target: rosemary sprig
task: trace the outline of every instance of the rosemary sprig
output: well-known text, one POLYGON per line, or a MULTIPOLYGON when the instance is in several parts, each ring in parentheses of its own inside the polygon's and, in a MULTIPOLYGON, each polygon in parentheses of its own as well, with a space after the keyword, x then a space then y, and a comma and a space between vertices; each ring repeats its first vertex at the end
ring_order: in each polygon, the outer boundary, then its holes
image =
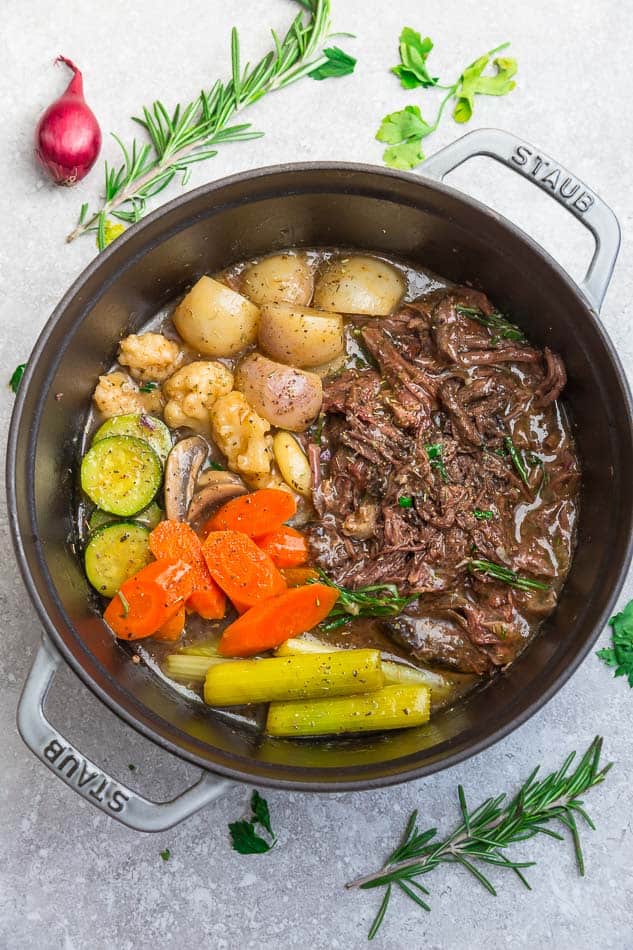
POLYGON ((105 163, 105 185, 103 202, 97 210, 91 212, 87 204, 82 205, 77 226, 67 237, 68 242, 89 231, 96 231, 98 248, 102 250, 108 242, 107 227, 109 215, 127 224, 136 223, 145 212, 148 200, 163 191, 178 174, 183 186, 187 183, 193 164, 215 156, 219 145, 261 137, 263 133, 253 130, 250 123, 230 125, 230 119, 269 92, 280 89, 310 74, 318 79, 345 74, 353 70, 355 61, 337 48, 322 50, 323 44, 330 35, 330 0, 295 0, 302 8, 283 39, 271 30, 274 46, 255 66, 242 65, 239 35, 234 27, 231 36, 231 79, 225 83, 218 79, 208 92, 203 90, 193 101, 169 111, 161 101, 154 102, 151 108, 144 107, 141 116, 134 119, 147 133, 149 141, 142 143, 136 140, 126 146, 118 136, 113 136, 123 152, 123 164, 116 166, 105 163))
POLYGON ((485 315, 479 308, 462 306, 457 305, 456 309, 458 313, 465 315, 491 330, 495 331, 491 342, 495 344, 502 340, 509 340, 520 343, 526 343, 527 339, 522 331, 519 327, 512 323, 502 314, 496 311, 489 315, 485 315))
POLYGON ((513 570, 485 559, 471 559, 468 563, 468 570, 472 573, 481 573, 521 590, 549 590, 550 586, 544 583, 524 577, 518 574, 513 570))
POLYGON ((520 477, 524 484, 529 487, 529 473, 522 456, 514 444, 510 436, 504 438, 504 447, 520 477))
POLYGON ((573 843, 578 871, 583 877, 585 869, 577 822, 580 817, 593 830, 594 825, 584 808, 580 796, 603 781, 611 767, 611 763, 601 767, 602 738, 596 737, 574 769, 569 771, 577 753, 571 753, 560 768, 543 779, 537 780, 538 766, 532 773, 512 800, 506 804, 506 794, 488 799, 474 809, 469 809, 462 785, 457 788, 462 821, 449 836, 438 842, 436 827, 420 832, 417 826, 417 811, 413 812, 407 824, 402 842, 391 855, 383 868, 347 884, 348 888, 371 889, 384 886, 385 894, 368 935, 370 940, 376 935, 384 919, 394 887, 399 890, 424 910, 430 911, 430 907, 424 898, 430 893, 418 880, 442 864, 459 865, 469 872, 495 897, 497 892, 491 881, 481 870, 481 865, 489 865, 513 871, 526 889, 531 889, 523 871, 537 862, 512 859, 502 852, 510 846, 541 834, 547 835, 557 840, 564 840, 564 835, 546 826, 551 822, 559 821, 568 830, 573 843))
POLYGON ((326 619, 320 626, 325 630, 332 630, 340 628, 356 617, 389 618, 395 617, 410 603, 415 600, 416 596, 404 597, 400 595, 397 587, 393 584, 386 584, 366 586, 354 590, 338 585, 329 578, 320 568, 318 572, 319 577, 309 580, 308 583, 323 583, 339 591, 339 597, 326 619))

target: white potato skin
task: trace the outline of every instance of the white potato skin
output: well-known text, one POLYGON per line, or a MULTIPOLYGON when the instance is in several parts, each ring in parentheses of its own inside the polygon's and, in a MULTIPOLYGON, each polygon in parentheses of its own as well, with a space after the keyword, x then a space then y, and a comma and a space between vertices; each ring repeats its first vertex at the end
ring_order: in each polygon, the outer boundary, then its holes
POLYGON ((203 275, 181 301, 173 315, 173 322, 182 339, 200 354, 213 357, 229 357, 237 354, 256 341, 259 318, 259 308, 251 301, 219 281, 203 275))
POLYGON ((273 438, 273 450, 278 468, 286 483, 295 491, 304 496, 309 496, 312 488, 312 477, 308 459, 296 440, 289 432, 278 431, 273 438))
POLYGON ((273 459, 272 438, 269 434, 270 424, 253 410, 242 393, 234 391, 217 399, 210 410, 210 417, 212 436, 219 449, 226 455, 229 469, 243 476, 250 485, 253 479, 266 479, 270 477, 273 459))
POLYGON ((271 357, 279 362, 299 367, 319 366, 332 360, 344 352, 343 318, 338 313, 328 313, 310 308, 284 304, 267 304, 262 307, 259 328, 259 343, 263 350, 271 357))
POLYGON ((160 333, 147 332, 138 335, 132 334, 126 337, 121 341, 119 349, 118 360, 121 365, 127 367, 131 375, 137 380, 162 382, 175 372, 182 358, 182 352, 177 342, 169 339, 160 333))
POLYGON ((315 374, 275 362, 258 353, 253 353, 246 357, 237 368, 235 376, 235 388, 242 392, 249 403, 257 413, 274 426, 297 432, 305 431, 317 417, 321 409, 323 394, 321 378, 315 374))
POLYGON ((284 302, 300 305, 309 305, 312 296, 314 285, 312 269, 304 254, 292 253, 285 253, 266 257, 248 266, 240 275, 240 289, 250 300, 259 305, 284 302))
POLYGON ((390 264, 375 258, 363 256, 348 256, 334 259, 324 267, 317 279, 314 293, 313 306, 323 310, 377 316, 390 314, 396 308, 405 291, 405 283, 402 274, 390 264))
POLYGON ((231 392, 233 388, 233 374, 226 366, 214 361, 195 361, 184 366, 171 376, 163 385, 163 391, 168 400, 164 409, 164 419, 169 426, 176 427, 187 426, 202 434, 209 434, 210 428, 209 411, 216 399, 231 392))

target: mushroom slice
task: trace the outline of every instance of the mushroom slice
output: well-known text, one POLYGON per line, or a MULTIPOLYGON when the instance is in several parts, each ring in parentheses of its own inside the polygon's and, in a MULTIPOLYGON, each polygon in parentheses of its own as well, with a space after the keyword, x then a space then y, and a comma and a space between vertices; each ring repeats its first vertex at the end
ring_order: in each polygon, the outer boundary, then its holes
POLYGON ((164 485, 165 509, 167 518, 171 520, 185 521, 190 503, 193 497, 199 473, 209 453, 209 447, 206 441, 199 436, 192 436, 182 440, 173 447, 166 461, 164 485))
POLYGON ((208 470, 202 473, 198 482, 198 487, 189 505, 186 519, 193 527, 201 527, 221 505, 247 492, 247 488, 241 481, 225 471, 208 470))

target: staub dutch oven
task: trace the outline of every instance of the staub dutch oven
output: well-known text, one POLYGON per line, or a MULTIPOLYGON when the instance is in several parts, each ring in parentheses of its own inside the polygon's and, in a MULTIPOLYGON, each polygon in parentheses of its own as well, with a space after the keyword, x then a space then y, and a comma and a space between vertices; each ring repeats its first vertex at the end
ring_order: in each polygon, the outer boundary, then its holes
POLYGON ((312 163, 265 168, 206 185, 166 205, 126 233, 88 267, 59 304, 37 342, 18 395, 10 433, 8 459, 9 510, 17 561, 46 633, 19 703, 18 725, 25 742, 48 767, 86 799, 134 829, 166 829, 216 797, 230 779, 295 790, 330 791, 374 788, 428 775, 480 751, 521 724, 553 696, 587 654, 610 613, 631 559, 633 436, 630 395, 620 363, 597 317, 619 249, 619 226, 613 213, 589 188, 542 152, 506 133, 484 129, 468 135, 426 161, 421 176, 354 164, 312 163), (456 281, 479 285, 540 345, 548 344, 564 357, 569 376, 566 399, 584 468, 577 553, 557 608, 529 649, 493 684, 436 716, 427 726, 396 733, 337 740, 295 741, 264 738, 172 690, 143 664, 133 664, 102 622, 73 543, 79 437, 97 375, 113 361, 118 341, 184 292, 201 274, 287 246, 337 245, 397 255, 456 281), (65 661, 106 705, 150 740, 204 769, 200 781, 177 799, 163 803, 147 801, 80 754, 47 720, 42 704, 60 662, 65 661), (441 183, 444 174, 478 154, 498 160, 550 194, 592 232, 597 246, 585 280, 577 287, 557 263, 520 230, 484 206, 441 183))

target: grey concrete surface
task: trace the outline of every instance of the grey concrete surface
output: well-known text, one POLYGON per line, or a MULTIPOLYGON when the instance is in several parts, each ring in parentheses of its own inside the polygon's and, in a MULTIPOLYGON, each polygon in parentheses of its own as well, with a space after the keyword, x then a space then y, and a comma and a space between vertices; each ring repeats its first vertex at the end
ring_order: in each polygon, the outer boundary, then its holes
MULTIPOLYGON (((229 849, 226 824, 242 813, 249 791, 240 787, 181 826, 153 838, 128 831, 80 801, 27 752, 13 725, 18 695, 38 643, 39 626, 14 564, 3 497, 0 518, 1 693, 0 698, 0 947, 16 950, 33 946, 63 950, 144 950, 148 948, 347 948, 363 946, 377 897, 344 891, 343 883, 378 862, 392 848, 412 807, 419 807, 422 820, 447 830, 456 817, 455 786, 463 782, 472 801, 517 785, 538 761, 553 767, 569 749, 584 747, 597 732, 606 736, 606 753, 617 763, 607 783, 588 798, 598 831, 585 834, 587 874, 583 880, 575 872, 570 847, 545 839, 522 849, 539 863, 531 872, 532 892, 498 873, 499 897, 493 898, 457 869, 435 872, 430 916, 397 898, 376 945, 389 950, 405 947, 451 950, 502 947, 620 950, 633 947, 632 692, 591 654, 565 688, 533 719, 487 752, 428 780, 376 792, 322 797, 274 792, 267 794, 280 844, 270 855, 241 857, 229 849), (167 846, 174 856, 167 864, 158 855, 167 846)), ((404 93, 389 74, 400 28, 407 23, 436 39, 435 67, 443 75, 508 38, 520 63, 519 87, 509 98, 480 100, 471 127, 494 125, 514 131, 556 156, 612 204, 623 226, 625 243, 602 317, 629 372, 633 371, 633 282, 630 93, 628 41, 633 30, 633 10, 610 0, 517 3, 498 0, 426 4, 405 0, 382 4, 334 0, 336 28, 357 33, 357 39, 340 41, 360 58, 356 77, 335 83, 304 82, 256 105, 251 120, 267 134, 262 140, 227 148, 213 161, 195 168, 190 186, 246 168, 301 159, 380 160, 381 148, 372 138, 380 117, 410 102, 425 102, 425 93, 404 93)), ((6 381, 16 363, 24 361, 56 301, 96 253, 92 238, 64 245, 82 200, 93 200, 101 187, 100 169, 72 191, 52 188, 40 176, 31 157, 31 137, 37 114, 65 84, 65 75, 51 66, 58 52, 74 58, 85 72, 86 94, 104 129, 131 135, 130 116, 157 95, 172 103, 227 72, 227 36, 235 22, 251 59, 265 49, 267 27, 282 29, 294 12, 290 0, 252 0, 248 3, 201 2, 60 0, 54 8, 40 0, 5 0, 0 15, 3 40, 0 211, 0 380, 6 381)), ((167 797, 195 777, 195 770, 170 757, 125 727, 66 670, 55 683, 48 708, 53 719, 87 753, 152 797, 167 797)), ((583 275, 591 245, 579 225, 540 193, 481 159, 453 176, 453 181, 517 221, 555 254, 576 277, 583 275)), ((459 127, 447 120, 428 145, 432 152, 458 135, 459 127)), ((0 389, 2 443, 13 403, 4 381, 0 389)), ((115 158, 115 146, 106 139, 102 158, 115 158)), ((620 603, 633 596, 633 580, 629 578, 620 603)))

